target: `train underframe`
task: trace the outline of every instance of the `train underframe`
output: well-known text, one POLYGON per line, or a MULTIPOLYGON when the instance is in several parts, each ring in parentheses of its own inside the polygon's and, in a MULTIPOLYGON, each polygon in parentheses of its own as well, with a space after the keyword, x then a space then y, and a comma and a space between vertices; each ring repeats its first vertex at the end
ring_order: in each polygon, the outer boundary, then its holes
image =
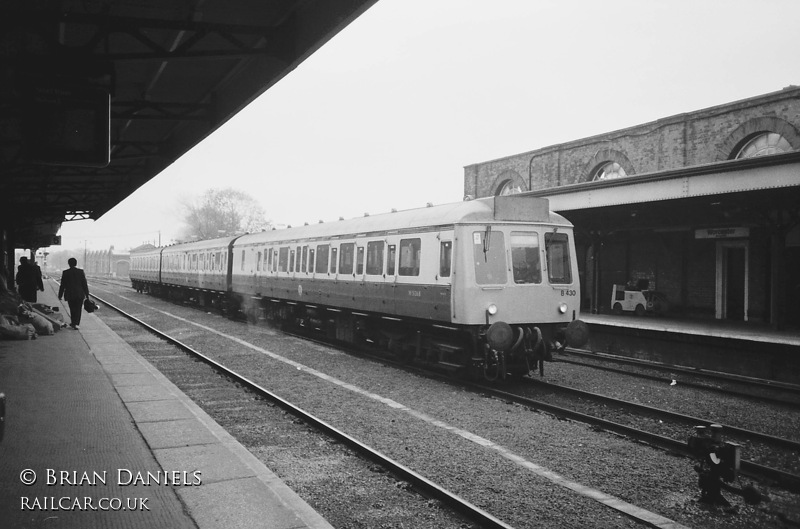
POLYGON ((401 363, 418 365, 448 373, 455 377, 489 381, 508 380, 527 375, 538 368, 540 375, 544 375, 544 361, 551 360, 553 351, 564 347, 563 326, 552 324, 505 325, 500 329, 487 325, 458 325, 376 314, 276 299, 239 297, 234 303, 238 305, 238 312, 252 322, 263 320, 286 327, 299 329, 310 335, 315 335, 380 354, 388 354, 401 363))
POLYGON ((138 281, 133 283, 134 289, 168 299, 174 302, 196 305, 206 310, 217 312, 233 319, 243 319, 253 323, 265 322, 290 328, 383 355, 389 355, 403 364, 413 364, 448 373, 455 377, 473 380, 498 381, 513 380, 538 370, 541 377, 544 373, 544 361, 552 359, 552 352, 564 346, 564 327, 558 324, 492 325, 454 325, 410 318, 396 317, 301 303, 295 301, 245 296, 217 291, 165 285, 138 281))

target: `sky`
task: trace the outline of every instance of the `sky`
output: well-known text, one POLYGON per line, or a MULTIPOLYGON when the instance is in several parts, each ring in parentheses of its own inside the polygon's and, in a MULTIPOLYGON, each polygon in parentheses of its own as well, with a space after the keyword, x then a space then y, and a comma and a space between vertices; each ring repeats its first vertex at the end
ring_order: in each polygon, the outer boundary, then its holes
POLYGON ((62 249, 126 250, 146 242, 167 245, 179 236, 183 215, 180 203, 213 188, 233 187, 257 199, 274 225, 283 226, 334 220, 463 200, 465 166, 653 121, 658 119, 777 91, 800 82, 800 61, 797 56, 797 22, 800 18, 800 3, 796 0, 669 0, 380 0, 235 117, 99 219, 62 223, 62 249))

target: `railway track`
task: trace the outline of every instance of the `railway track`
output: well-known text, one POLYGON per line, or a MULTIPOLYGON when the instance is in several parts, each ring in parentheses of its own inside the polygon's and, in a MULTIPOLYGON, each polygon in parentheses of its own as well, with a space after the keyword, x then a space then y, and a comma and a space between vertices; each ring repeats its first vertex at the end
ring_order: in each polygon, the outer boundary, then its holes
MULTIPOLYGON (((524 387, 508 391, 480 384, 462 383, 474 391, 516 403, 561 417, 572 419, 686 456, 691 456, 685 438, 695 425, 721 424, 716 420, 703 418, 649 406, 533 379, 526 379, 526 385, 535 387, 534 391, 524 387), (549 392, 547 400, 529 397, 531 391, 540 393, 542 389, 549 392), (554 404, 556 394, 567 400, 560 405, 554 404), (678 438, 675 432, 683 433, 684 438, 678 438), (635 426, 644 423, 648 428, 635 426)), ((800 475, 777 467, 790 465, 800 451, 800 442, 722 423, 727 439, 741 443, 745 449, 743 457, 750 453, 760 453, 759 462, 743 459, 741 469, 743 474, 756 480, 771 482, 793 491, 800 490, 800 475)), ((679 371, 694 375, 693 370, 619 358, 621 363, 660 367, 671 372, 679 371)), ((747 393, 721 390, 720 393, 736 397, 758 398, 763 401, 794 405, 793 401, 755 397, 747 393)), ((792 390, 791 385, 756 380, 763 388, 772 389, 776 386, 781 390, 792 390)), ((410 370, 426 376, 432 376, 429 372, 396 363, 396 367, 410 370)), ((706 390, 714 387, 704 384, 692 384, 683 380, 680 384, 706 390)), ((712 377, 738 381, 741 377, 710 373, 712 377)), ((381 362, 390 362, 385 356, 377 355, 372 358, 381 362)), ((668 382, 668 378, 644 376, 648 378, 668 382)), ((119 282, 112 281, 107 284, 127 286, 119 282)), ((626 375, 632 374, 623 370, 613 370, 626 375)), ((453 382, 448 376, 441 379, 453 382)), ((332 345, 329 341, 321 340, 328 345, 332 345)), ((306 339, 314 337, 302 335, 306 339)), ((364 350, 357 353, 363 356, 364 350)))
POLYGON ((567 348, 564 352, 560 353, 554 361, 589 367, 639 378, 669 383, 673 382, 686 386, 726 395, 749 398, 763 402, 800 408, 800 385, 703 369, 680 366, 614 355, 606 353, 567 348), (667 373, 668 376, 658 375, 653 373, 667 373))
MULTIPOLYGON (((675 449, 668 448, 666 452, 661 452, 665 455, 656 455, 646 446, 661 446, 654 442, 645 442, 644 444, 634 443, 630 443, 625 439, 640 439, 635 435, 623 434, 609 437, 604 443, 607 447, 609 442, 611 446, 615 446, 619 444, 628 446, 629 448, 622 449, 628 454, 626 459, 635 458, 630 462, 634 464, 634 468, 639 469, 636 473, 652 464, 658 465, 650 475, 658 475, 663 476, 665 469, 676 465, 681 468, 685 468, 688 470, 679 472, 688 472, 683 474, 683 478, 689 478, 690 483, 682 485, 681 494, 685 489, 690 496, 692 490, 695 490, 696 484, 696 478, 691 470, 691 462, 685 463, 679 463, 685 458, 679 458, 671 457, 677 454, 685 452, 685 442, 672 439, 675 449), (638 457, 633 454, 638 452, 647 452, 647 454, 642 453, 638 457)), ((284 333, 278 333, 269 326, 257 325, 244 325, 232 322, 226 319, 221 319, 204 310, 200 313, 206 313, 210 316, 200 315, 196 318, 190 315, 192 313, 187 311, 197 312, 197 307, 187 307, 178 311, 185 318, 190 318, 184 322, 199 320, 207 320, 208 322, 219 321, 222 326, 221 329, 226 328, 225 332, 228 339, 232 339, 240 341, 230 336, 239 336, 241 332, 243 337, 248 336, 250 340, 256 335, 261 335, 284 336, 284 333)), ((132 293, 132 296, 125 295, 128 302, 136 303, 139 307, 131 309, 135 312, 142 310, 141 314, 146 315, 147 319, 159 327, 162 321, 167 323, 163 316, 156 315, 156 313, 169 314, 174 317, 174 311, 167 306, 172 305, 181 306, 174 304, 168 302, 159 308, 153 307, 154 313, 150 314, 150 308, 144 308, 149 306, 150 302, 144 300, 150 297, 146 295, 140 299, 141 295, 132 293)), ((488 511, 499 515, 505 519, 512 520, 521 526, 527 526, 529 518, 524 522, 517 518, 512 514, 504 509, 497 510, 494 508, 488 508, 484 498, 485 494, 475 495, 474 491, 468 490, 458 481, 453 482, 451 477, 447 477, 446 481, 450 487, 455 486, 455 490, 458 490, 460 494, 466 495, 472 502, 479 505, 488 511)), ((785 489, 776 488, 773 486, 766 486, 763 490, 770 495, 773 500, 768 507, 757 509, 767 513, 776 513, 783 512, 787 509, 792 512, 791 508, 786 505, 794 505, 794 495, 790 492, 780 492, 785 489)), ((491 405, 490 402, 499 402, 501 407, 505 405, 508 410, 517 409, 522 411, 530 407, 529 404, 516 404, 514 399, 505 396, 501 394, 491 395, 488 390, 480 388, 471 391, 476 394, 480 394, 481 398, 467 398, 466 401, 481 402, 486 402, 487 406, 480 405, 483 407, 495 407, 498 405, 491 405)), ((530 419, 524 417, 527 416, 532 418, 537 416, 542 417, 546 416, 557 417, 569 417, 569 415, 548 411, 545 408, 545 404, 552 405, 552 403, 544 402, 540 402, 540 406, 535 406, 534 409, 546 411, 546 415, 534 414, 526 413, 517 419, 527 422, 530 421, 537 422, 539 419, 530 419)), ((200 336, 201 333, 195 328, 195 324, 189 325, 185 324, 177 324, 185 334, 188 328, 188 335, 184 334, 189 341, 193 343, 200 343, 196 340, 204 341, 200 336)), ((412 460, 419 459, 413 457, 410 459, 406 458, 408 453, 403 454, 398 453, 394 447, 390 447, 384 442, 379 442, 382 450, 387 450, 396 459, 402 461, 407 464, 412 460)), ((446 389, 447 385, 441 384, 437 390, 437 386, 424 386, 437 393, 441 393, 454 396, 461 393, 460 391, 453 392, 446 389)), ((309 351, 317 349, 322 352, 322 358, 327 357, 332 359, 330 346, 324 347, 311 345, 309 351)), ((592 424, 592 420, 584 420, 576 416, 574 421, 562 422, 556 420, 556 424, 562 424, 566 425, 572 422, 576 424, 592 424)), ((252 368, 252 364, 246 363, 247 359, 243 358, 239 364, 240 371, 250 373, 252 368)), ((217 342, 219 351, 212 351, 215 356, 224 358, 232 353, 227 353, 220 349, 222 342, 217 342)), ((678 483, 683 480, 681 476, 675 474, 674 470, 667 472, 673 476, 667 483, 678 483)), ((344 363, 349 364, 360 372, 361 368, 355 366, 360 365, 359 360, 354 358, 344 363)), ((373 363, 379 368, 383 365, 389 363, 385 357, 377 357, 378 362, 373 363)), ((553 447, 557 447, 566 446, 559 439, 548 438, 547 443, 549 444, 551 439, 554 441, 553 447)), ((411 464, 415 468, 430 468, 430 462, 427 462, 421 466, 418 466, 419 461, 415 461, 411 464)), ((327 411, 322 411, 322 408, 312 406, 320 416, 328 417, 327 411)), ((612 428, 606 428, 599 426, 591 428, 600 431, 607 430, 614 433, 616 430, 612 428)), ((335 365, 339 366, 342 365, 341 360, 337 360, 333 365, 328 361, 323 361, 323 365, 331 366, 335 365)), ((317 353, 313 355, 314 361, 311 356, 307 357, 306 361, 316 363, 319 357, 317 353)), ((604 475, 610 471, 613 475, 617 473, 607 467, 600 475, 604 475)), ((718 527, 713 523, 702 523, 701 526, 714 527, 718 527)), ((513 478, 509 481, 509 477, 504 478, 508 485, 514 482, 517 478, 513 478)), ((662 497, 668 502, 673 493, 669 493, 662 497)), ((702 514, 695 511, 694 516, 699 516, 704 517, 711 513, 702 514)), ((491 495, 495 491, 500 491, 491 486, 488 490, 491 495)), ((176 324, 168 323, 165 328, 175 328, 176 324)), ((588 473, 582 474, 588 476, 597 475, 592 470, 588 473)), ((512 487, 512 490, 522 490, 528 487, 512 487)), ((408 382, 408 375, 403 375, 398 380, 402 379, 408 382)), ((670 512, 669 509, 663 510, 656 508, 656 512, 670 512)), ((620 470, 629 467, 627 462, 620 467, 620 470)), ((372 431, 370 430, 366 438, 372 439, 372 431)), ((572 454, 575 450, 568 450, 564 455, 572 454)), ((507 498, 510 491, 507 491, 501 496, 507 498)), ((361 358, 365 356, 363 352, 359 352, 358 357, 361 358)), ((529 504, 526 509, 538 509, 529 504)), ((349 422, 343 423, 339 423, 343 425, 347 424, 346 428, 350 428, 349 422)), ((489 436, 500 434, 503 432, 495 432, 494 434, 490 433, 489 436)), ((365 429, 360 428, 361 435, 364 435, 365 429)), ((562 453, 558 450, 558 458, 562 458, 562 453)), ((366 370, 369 371, 375 371, 375 366, 366 370)), ((520 505, 514 511, 519 512, 519 508, 525 508, 520 505)), ((541 451, 538 447, 535 451, 538 455, 541 451)), ((156 302, 156 306, 161 305, 165 302, 156 302)), ((407 435, 409 434, 407 430, 403 430, 403 434, 407 435)), ((397 375, 392 375, 391 379, 397 379, 397 375)), ((441 478, 440 474, 435 473, 436 478, 441 478)), ((425 374, 425 378, 430 378, 430 374, 425 374)), ((694 518, 694 523, 698 522, 699 518, 694 518)), ((286 343, 287 337, 280 340, 286 343)), ((128 284, 122 284, 126 289, 128 288, 128 284)), ((694 507, 689 507, 690 511, 694 511, 694 507)), ((549 374, 554 374, 552 367, 549 374)), ((120 286, 120 283, 112 283, 112 284, 120 286)), ((532 433, 536 430, 526 430, 532 433)), ((429 434, 425 433, 425 440, 429 434)), ((726 524, 725 527, 734 527, 726 524)), ((361 380, 360 375, 356 380, 361 380)), ((447 376, 442 378, 447 381, 447 376)), ((111 289, 116 293, 117 289, 111 289)), ((215 325, 217 324, 207 323, 209 325, 215 325)), ((410 425, 404 425, 407 429, 410 425)), ((445 441, 449 444, 453 441, 445 441)), ((411 376, 412 380, 417 377, 411 376)), ((489 389, 495 390, 498 388, 490 388, 489 389)), ((599 437, 604 437, 602 433, 599 437)), ((511 496, 516 496, 512 492, 511 496)), ((680 509, 685 510, 685 506, 680 509)), ((691 521, 689 525, 694 525, 691 521)), ((265 347, 271 347, 269 344, 265 347)), ((316 388, 311 391, 317 391, 316 388)), ((539 516, 543 514, 540 511, 539 516)), ((204 350, 206 346, 203 344, 204 350)), ((613 525, 609 523, 609 527, 613 525)), ((203 328, 203 325, 198 326, 203 328)), ((212 344, 211 347, 216 347, 212 344)), ((451 457, 448 453, 448 458, 451 457)), ((548 398, 543 400, 550 400, 548 398)), ((538 445, 543 447, 545 445, 538 445)), ((751 509, 745 508, 749 511, 751 509)), ((298 422, 301 422, 298 418, 298 422)), ((674 390, 669 391, 674 392, 674 390)))
MULTIPOLYGON (((527 397, 528 388, 521 392, 517 389, 505 390, 483 384, 454 380, 451 376, 438 374, 391 360, 380 354, 369 355, 372 360, 391 363, 395 367, 408 370, 424 376, 434 377, 446 382, 470 388, 474 391, 558 416, 578 421, 677 453, 687 457, 692 456, 685 439, 677 439, 674 433, 677 430, 687 435, 696 426, 707 426, 721 422, 671 411, 534 379, 522 379, 522 387, 528 386, 549 391, 548 401, 527 397), (657 418, 660 430, 674 432, 671 436, 655 432, 650 429, 620 422, 653 424, 652 418, 657 418), (555 393, 568 396, 569 402, 562 405, 553 404, 552 398, 555 393), (620 420, 611 420, 608 416, 620 417, 620 420), (631 410, 637 415, 631 417, 631 410)), ((797 464, 797 455, 800 451, 800 442, 735 426, 722 424, 726 439, 741 443, 749 452, 757 452, 766 464, 745 459, 741 460, 741 474, 763 482, 770 482, 794 492, 800 491, 800 475, 768 464, 786 465, 797 464)), ((364 355, 364 350, 354 351, 345 345, 346 352, 364 355)), ((734 392, 729 394, 738 397, 751 397, 734 392)), ((321 344, 336 345, 327 340, 320 340, 321 344)), ((296 335, 308 339, 317 339, 303 334, 296 335)))
MULTIPOLYGON (((575 398, 569 404, 557 405, 550 400, 533 399, 513 390, 504 390, 480 384, 454 381, 451 377, 434 375, 429 372, 397 363, 396 367, 406 369, 436 377, 445 382, 462 385, 482 394, 488 395, 560 417, 578 421, 677 453, 687 457, 692 456, 686 441, 670 436, 657 433, 651 430, 609 419, 609 415, 624 417, 631 422, 649 422, 646 417, 659 417, 660 429, 677 429, 688 434, 694 426, 715 424, 719 422, 639 404, 528 378, 524 383, 539 388, 547 388, 552 393, 560 392, 575 398), (596 412, 596 406, 587 406, 586 402, 601 403, 603 417, 596 412), (629 410, 635 410, 637 417, 630 418, 629 410), (664 418, 672 422, 665 425, 664 418), (618 411, 614 411, 611 406, 616 407, 618 411)), ((762 452, 762 458, 768 461, 795 460, 800 448, 800 442, 723 424, 726 439, 739 441, 752 449, 762 452)), ((744 459, 741 463, 741 474, 763 482, 770 482, 794 492, 800 491, 800 475, 763 464, 744 459)), ((373 360, 387 362, 385 358, 374 355, 373 360)))
MULTIPOLYGON (((525 384, 538 388, 546 388, 549 392, 547 401, 527 397, 516 392, 500 390, 482 385, 476 386, 480 391, 560 416, 588 423, 605 430, 612 431, 687 456, 692 456, 685 440, 654 432, 652 428, 644 428, 636 424, 655 424, 649 418, 657 418, 661 430, 690 432, 693 426, 719 424, 717 421, 695 417, 658 408, 536 380, 530 379, 525 384), (557 393, 569 395, 569 403, 565 405, 554 405, 551 398, 557 393), (628 411, 633 411, 637 414, 632 417, 628 411)), ((751 450, 758 450, 765 461, 785 463, 796 459, 796 455, 800 450, 800 442, 723 424, 726 439, 737 441, 751 450)), ((800 475, 749 460, 743 459, 741 463, 741 471, 745 475, 758 480, 774 482, 789 490, 800 491, 800 475)))
POLYGON ((115 306, 108 301, 93 294, 96 299, 164 341, 176 347, 196 359, 212 367, 215 371, 261 398, 266 399, 285 410, 307 425, 340 443, 402 480, 409 483, 414 490, 429 498, 437 500, 464 518, 484 528, 495 529, 512 529, 512 527, 483 510, 423 476, 341 430, 331 425, 246 377, 196 350, 177 339, 115 306))

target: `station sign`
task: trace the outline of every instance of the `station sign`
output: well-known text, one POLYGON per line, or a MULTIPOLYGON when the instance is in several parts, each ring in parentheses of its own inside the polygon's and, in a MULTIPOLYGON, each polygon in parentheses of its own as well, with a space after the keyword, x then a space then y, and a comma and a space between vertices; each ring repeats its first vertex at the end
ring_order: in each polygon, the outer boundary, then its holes
POLYGON ((750 234, 750 227, 727 227, 725 228, 711 228, 695 229, 695 239, 718 239, 741 238, 748 238, 750 234))

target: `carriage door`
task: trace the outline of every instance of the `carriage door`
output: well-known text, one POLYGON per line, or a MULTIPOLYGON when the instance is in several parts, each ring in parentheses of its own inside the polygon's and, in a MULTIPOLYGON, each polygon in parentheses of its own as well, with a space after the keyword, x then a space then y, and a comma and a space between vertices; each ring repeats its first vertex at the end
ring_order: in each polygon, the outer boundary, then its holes
POLYGON ((749 249, 747 241, 718 241, 717 245, 716 274, 716 318, 744 321, 748 321, 748 275, 749 249))

